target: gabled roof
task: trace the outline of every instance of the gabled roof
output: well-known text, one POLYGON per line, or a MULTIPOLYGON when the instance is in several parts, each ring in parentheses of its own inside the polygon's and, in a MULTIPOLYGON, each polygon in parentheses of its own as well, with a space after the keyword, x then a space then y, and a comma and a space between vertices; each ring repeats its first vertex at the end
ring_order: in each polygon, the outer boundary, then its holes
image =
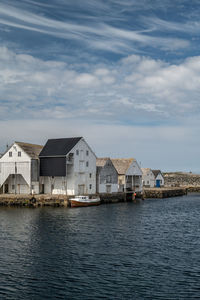
POLYGON ((143 175, 147 175, 149 173, 153 171, 149 168, 141 168, 143 175))
POLYGON ((117 171, 117 172, 119 175, 123 175, 126 174, 127 171, 133 161, 135 161, 135 159, 133 158, 123 158, 121 159, 111 159, 112 162, 117 171))
POLYGON ((161 176, 162 174, 160 170, 152 170, 153 173, 155 177, 156 178, 160 172, 161 176))
POLYGON ((99 167, 104 167, 104 166, 108 160, 109 160, 111 159, 107 157, 105 158, 97 158, 96 161, 96 166, 99 167))
POLYGON ((68 138, 50 139, 48 140, 40 154, 39 157, 43 157, 62 156, 66 156, 72 149, 82 138, 83 137, 76 137, 72 138, 68 138))
POLYGON ((40 153, 43 147, 44 146, 33 144, 21 142, 15 142, 15 144, 16 144, 28 155, 32 158, 34 159, 38 159, 40 153))

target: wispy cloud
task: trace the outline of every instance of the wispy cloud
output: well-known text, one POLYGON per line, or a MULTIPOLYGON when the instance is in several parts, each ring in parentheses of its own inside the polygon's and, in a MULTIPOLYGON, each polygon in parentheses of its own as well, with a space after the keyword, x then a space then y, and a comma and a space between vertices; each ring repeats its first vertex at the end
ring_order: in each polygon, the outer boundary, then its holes
POLYGON ((136 45, 145 45, 151 47, 158 47, 170 50, 185 48, 189 45, 188 41, 178 38, 171 37, 169 38, 149 35, 145 34, 144 29, 139 30, 120 28, 116 25, 106 24, 104 20, 96 20, 95 18, 88 23, 83 23, 78 24, 68 20, 62 21, 54 19, 11 6, 1 3, 0 6, 0 24, 6 25, 12 27, 54 36, 63 39, 74 40, 80 44, 97 49, 107 51, 123 53, 131 52, 131 49, 136 48, 136 45))

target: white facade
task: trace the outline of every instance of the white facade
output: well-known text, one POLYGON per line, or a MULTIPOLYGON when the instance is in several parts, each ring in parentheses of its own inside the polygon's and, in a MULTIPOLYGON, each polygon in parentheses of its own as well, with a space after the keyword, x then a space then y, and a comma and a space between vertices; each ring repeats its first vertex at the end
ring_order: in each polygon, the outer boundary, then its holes
POLYGON ((41 192, 44 192, 46 194, 62 194, 73 195, 92 194, 96 194, 96 156, 88 145, 83 138, 69 151, 69 152, 66 156, 66 177, 54 176, 55 177, 48 176, 44 176, 40 177, 41 188, 41 192))
POLYGON ((126 179, 125 188, 127 189, 129 188, 135 191, 136 192, 142 192, 142 171, 136 160, 133 160, 133 161, 128 169, 126 173, 126 179))
POLYGON ((132 159, 112 159, 112 161, 118 173, 118 191, 121 192, 142 192, 142 171, 140 167, 135 159, 131 158, 132 159))
MULTIPOLYGON (((20 194, 39 193, 39 176, 38 161, 37 159, 33 159, 24 151, 22 147, 20 147, 20 143, 14 143, 6 152, 0 159, 0 184, 1 192, 3 193, 20 194)), ((28 144, 29 146, 32 144, 28 144)))
POLYGON ((160 172, 156 177, 155 180, 155 187, 156 185, 156 181, 159 181, 160 182, 160 186, 164 186, 164 178, 160 172))
POLYGON ((142 168, 142 178, 143 186, 153 188, 155 185, 155 178, 153 173, 151 169, 149 168, 142 168))

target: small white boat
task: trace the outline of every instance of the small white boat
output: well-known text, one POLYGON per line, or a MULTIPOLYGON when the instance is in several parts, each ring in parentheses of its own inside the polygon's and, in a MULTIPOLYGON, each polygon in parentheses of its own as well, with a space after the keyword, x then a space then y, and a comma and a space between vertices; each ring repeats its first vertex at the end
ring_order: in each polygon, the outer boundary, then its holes
POLYGON ((91 199, 87 196, 77 196, 74 198, 69 199, 71 206, 71 207, 75 207, 88 206, 99 205, 100 203, 100 198, 91 199))

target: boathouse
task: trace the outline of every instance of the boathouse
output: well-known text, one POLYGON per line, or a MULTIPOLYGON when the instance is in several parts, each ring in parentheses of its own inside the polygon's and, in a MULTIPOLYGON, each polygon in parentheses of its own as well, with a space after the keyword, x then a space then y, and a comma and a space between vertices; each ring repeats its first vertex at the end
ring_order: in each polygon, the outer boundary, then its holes
POLYGON ((142 171, 139 165, 135 159, 133 158, 124 158, 118 159, 120 158, 111 159, 111 160, 118 174, 118 191, 121 192, 141 192, 142 190, 142 171))
POLYGON ((150 168, 141 168, 142 170, 142 178, 143 186, 146 187, 153 188, 155 185, 155 178, 154 174, 150 168))
POLYGON ((20 142, 14 142, 5 152, 0 159, 0 189, 1 193, 20 194, 39 193, 39 154, 43 147, 44 146, 20 142))
POLYGON ((161 172, 160 170, 152 170, 153 174, 154 174, 155 182, 155 187, 160 187, 164 186, 164 177, 161 172))
POLYGON ((49 139, 45 145, 39 156, 40 160, 40 173, 41 193, 50 194, 81 195, 88 194, 92 194, 96 193, 96 155, 90 147, 86 142, 83 137, 74 137, 70 138, 49 139))
POLYGON ((96 162, 97 170, 97 178, 96 182, 97 186, 97 193, 114 193, 118 192, 118 175, 117 171, 114 166, 110 158, 97 158, 96 162))

